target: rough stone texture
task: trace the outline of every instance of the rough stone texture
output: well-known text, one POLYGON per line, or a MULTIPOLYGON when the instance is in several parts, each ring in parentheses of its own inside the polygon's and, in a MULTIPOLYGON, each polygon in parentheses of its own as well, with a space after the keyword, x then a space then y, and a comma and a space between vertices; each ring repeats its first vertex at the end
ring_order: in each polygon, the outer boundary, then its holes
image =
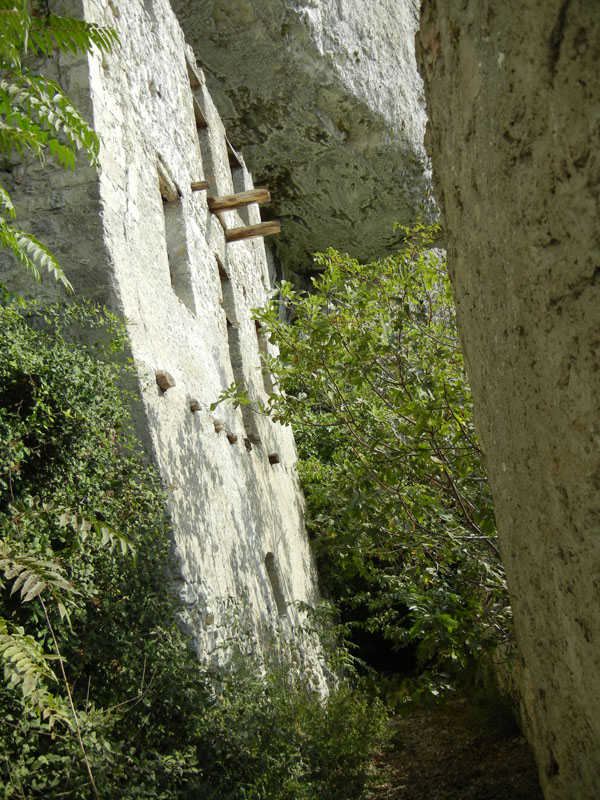
MULTIPOLYGON (((280 627, 286 636, 303 618, 292 602, 316 603, 316 578, 303 523, 303 502, 295 467, 295 450, 291 429, 223 404, 213 413, 209 406, 231 382, 244 380, 252 397, 266 392, 259 357, 270 345, 259 337, 250 309, 264 304, 270 287, 263 239, 226 244, 221 222, 207 209, 207 192, 191 192, 191 182, 209 179, 213 195, 252 188, 251 176, 240 161, 232 172, 224 129, 167 0, 114 2, 107 0, 85 1, 82 7, 87 19, 116 27, 121 43, 117 53, 75 61, 60 54, 54 61, 66 90, 78 105, 89 108, 102 143, 100 176, 84 165, 71 174, 33 164, 2 176, 15 196, 21 226, 33 229, 57 252, 78 293, 104 300, 127 319, 129 346, 138 371, 142 402, 138 424, 143 441, 159 468, 170 495, 174 550, 173 585, 181 604, 181 616, 201 657, 210 658, 231 632, 231 598, 254 628, 280 627), (194 102, 207 124, 196 129, 194 102)), ((227 228, 258 221, 257 206, 221 214, 227 228)), ((306 645, 300 654, 307 677, 320 681, 319 651, 306 645)), ((3 280, 10 286, 23 285, 23 276, 3 258, 3 280)), ((42 286, 46 298, 53 288, 47 279, 42 286)))
POLYGON ((554 800, 594 800, 600 796, 600 374, 598 349, 600 345, 600 79, 600 4, 591 0, 512 0, 499 6, 490 0, 423 1, 418 52, 426 85, 435 183, 446 218, 449 255, 462 340, 475 399, 476 420, 493 490, 522 663, 517 676, 522 696, 522 711, 537 760, 545 796, 554 800))
POLYGON ((282 235, 270 243, 288 271, 301 270, 311 265, 310 253, 331 246, 368 260, 388 252, 400 241, 393 231, 393 222, 412 223, 424 208, 429 209, 429 181, 423 144, 425 120, 421 81, 416 68, 414 48, 417 0, 263 0, 174 0, 173 6, 197 58, 206 71, 208 84, 235 146, 240 147, 259 184, 268 183, 274 198, 273 210, 282 221, 282 235))

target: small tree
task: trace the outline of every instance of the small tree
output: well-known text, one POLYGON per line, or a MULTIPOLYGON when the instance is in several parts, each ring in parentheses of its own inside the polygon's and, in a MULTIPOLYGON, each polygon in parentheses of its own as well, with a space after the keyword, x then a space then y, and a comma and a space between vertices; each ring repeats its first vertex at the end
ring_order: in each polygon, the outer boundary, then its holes
MULTIPOLYGON (((301 478, 308 502, 308 519, 324 584, 351 623, 382 633, 395 646, 416 645, 420 668, 430 675, 445 671, 453 662, 464 668, 475 665, 482 650, 494 646, 508 635, 509 609, 498 552, 492 500, 472 422, 471 396, 454 328, 454 311, 444 264, 430 248, 435 229, 420 227, 406 233, 405 248, 397 255, 366 265, 334 250, 315 256, 320 272, 310 293, 295 291, 290 283, 283 283, 268 306, 254 314, 280 355, 266 360, 264 368, 274 375, 279 388, 254 410, 294 426, 299 449, 301 478), (292 321, 291 326, 281 320, 281 304, 292 321)), ((234 385, 223 395, 239 403, 253 403, 234 385)))
MULTIPOLYGON (((0 152, 9 157, 15 154, 24 161, 32 153, 42 161, 48 155, 65 168, 74 168, 78 151, 84 150, 91 164, 98 165, 99 140, 93 130, 84 120, 57 83, 30 68, 22 60, 29 55, 50 56, 56 48, 65 53, 89 52, 95 47, 102 51, 110 50, 117 40, 115 32, 75 18, 58 16, 41 10, 43 4, 35 0, 0 0, 0 152)), ((24 694, 33 697, 48 714, 53 709, 47 692, 39 693, 40 680, 55 676, 38 644, 23 632, 13 631, 0 616, 0 660, 4 661, 11 683, 21 683, 24 694)), ((0 544, 0 570, 13 582, 13 592, 19 592, 23 602, 31 601, 45 591, 70 592, 73 588, 63 578, 57 565, 24 552, 20 544, 7 542, 8 530, 5 526, 0 544)), ((71 292, 72 287, 52 253, 34 236, 14 226, 15 208, 8 192, 0 184, 0 242, 40 281, 40 267, 44 267, 71 292)), ((48 513, 49 509, 37 509, 32 505, 29 510, 15 510, 17 518, 39 517, 48 513)), ((6 443, 17 463, 22 456, 13 439, 6 443)))

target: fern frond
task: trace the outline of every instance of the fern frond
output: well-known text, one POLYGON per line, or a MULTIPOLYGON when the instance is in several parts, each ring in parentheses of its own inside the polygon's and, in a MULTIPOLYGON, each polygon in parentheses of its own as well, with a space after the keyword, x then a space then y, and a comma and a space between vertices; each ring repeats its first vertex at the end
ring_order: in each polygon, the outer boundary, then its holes
POLYGON ((0 61, 3 67, 18 69, 21 63, 21 56, 31 19, 27 11, 26 0, 0 0, 0 61))
POLYGON ((55 595, 65 592, 72 594, 80 594, 73 585, 63 577, 61 568, 57 563, 41 559, 35 554, 24 552, 13 544, 6 542, 0 542, 0 569, 7 581, 12 581, 11 595, 20 592, 22 602, 28 602, 36 598, 43 592, 48 590, 55 595))
POLYGON ((41 148, 48 147, 53 140, 55 147, 50 151, 55 158, 57 152, 62 155, 70 150, 66 159, 57 158, 64 167, 74 165, 75 155, 78 150, 84 149, 92 166, 98 164, 99 143, 98 137, 75 108, 68 97, 56 83, 48 78, 25 71, 13 80, 0 80, 0 113, 4 113, 7 123, 20 129, 26 134, 35 138, 41 148), (63 144, 55 136, 60 134, 66 138, 67 144, 63 144))
POLYGON ((108 546, 111 551, 117 547, 119 547, 123 556, 129 552, 134 556, 136 552, 135 546, 127 537, 120 533, 113 527, 104 522, 100 522, 92 518, 81 515, 68 509, 61 509, 61 515, 58 523, 62 527, 69 525, 78 533, 82 541, 86 540, 93 530, 100 541, 101 546, 108 546))
MULTIPOLYGON (((40 497, 28 497, 25 503, 19 502, 8 505, 14 515, 11 523, 17 527, 31 524, 40 519, 46 520, 52 515, 57 521, 60 528, 71 527, 83 544, 91 535, 95 535, 99 545, 113 550, 118 547, 124 555, 130 552, 135 558, 136 550, 135 545, 126 537, 105 521, 100 521, 95 518, 71 509, 60 506, 55 506, 53 502, 41 502, 40 497)), ((2 567, 2 547, 10 547, 6 541, 3 546, 0 542, 0 570, 2 567)))
POLYGON ((32 126, 29 130, 24 130, 16 125, 10 125, 0 119, 0 152, 4 153, 10 157, 15 150, 22 161, 25 157, 27 151, 33 151, 41 160, 43 157, 43 142, 44 136, 32 126))
POLYGON ((9 687, 20 690, 24 701, 27 706, 36 710, 43 720, 47 722, 50 729, 59 720, 66 724, 70 724, 70 716, 64 702, 48 691, 47 683, 58 683, 58 679, 49 662, 57 657, 46 654, 37 640, 25 633, 23 628, 15 627, 10 628, 8 622, 0 616, 0 661, 3 665, 4 678, 9 687))
POLYGON ((110 51, 119 41, 116 33, 113 29, 99 26, 76 18, 59 16, 52 14, 44 18, 32 18, 29 33, 29 40, 33 50, 49 55, 55 47, 64 52, 76 53, 81 52, 90 52, 94 47, 103 52, 110 51))
MULTIPOLYGON (((0 127, 0 152, 10 157, 15 152, 22 161, 31 151, 42 160, 46 151, 63 168, 74 168, 78 151, 84 150, 91 166, 98 166, 99 141, 94 131, 86 122, 57 83, 41 75, 35 74, 22 65, 21 58, 28 50, 48 56, 56 49, 70 53, 111 50, 118 42, 116 31, 78 19, 50 14, 41 16, 30 12, 30 0, 0 0, 0 127)), ((72 287, 51 252, 34 237, 11 226, 2 215, 0 219, 0 244, 11 250, 17 259, 40 281, 40 266, 45 268, 71 292, 72 287)), ((0 193, 0 213, 14 219, 14 206, 3 189, 0 193)))
POLYGON ((27 635, 22 628, 14 628, 11 633, 6 620, 0 617, 0 657, 4 665, 4 676, 10 686, 20 685, 24 696, 30 695, 43 682, 47 680, 57 682, 57 678, 49 663, 50 657, 44 653, 40 643, 31 636, 27 635))
POLYGON ((40 16, 30 16, 26 0, 0 0, 0 59, 4 66, 19 67, 21 55, 30 51, 49 56, 56 49, 66 52, 77 53, 86 53, 95 48, 101 51, 110 51, 119 41, 116 33, 113 29, 103 27, 71 17, 64 17, 51 14, 40 16))
POLYGON ((36 237, 11 225, 7 220, 0 216, 0 245, 11 250, 17 260, 29 270, 37 281, 41 280, 40 268, 46 268, 53 277, 64 285, 68 293, 73 293, 73 288, 54 256, 36 237))

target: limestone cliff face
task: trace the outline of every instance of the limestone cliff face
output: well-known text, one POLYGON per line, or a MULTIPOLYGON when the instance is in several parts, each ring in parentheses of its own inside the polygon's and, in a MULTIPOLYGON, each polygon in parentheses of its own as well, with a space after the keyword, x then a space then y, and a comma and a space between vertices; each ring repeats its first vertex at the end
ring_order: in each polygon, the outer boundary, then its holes
MULTIPOLYGON (((220 219, 208 208, 206 193, 192 186, 207 177, 218 196, 252 188, 252 177, 241 164, 231 170, 225 129, 167 0, 69 2, 69 11, 83 14, 88 21, 116 27, 121 44, 115 53, 75 58, 62 52, 44 67, 45 74, 54 68, 77 107, 86 108, 101 139, 100 174, 83 165, 72 173, 34 161, 2 173, 1 180, 14 197, 20 225, 38 235, 57 254, 77 293, 106 303, 126 320, 127 345, 135 366, 141 397, 135 409, 138 436, 163 477, 172 531, 171 583, 164 588, 176 597, 180 620, 203 661, 222 659, 235 622, 261 639, 268 630, 294 645, 302 673, 316 686, 324 687, 321 654, 314 638, 300 639, 299 628, 305 618, 300 603, 314 605, 318 599, 317 581, 304 523, 303 501, 296 469, 296 453, 291 428, 223 403, 214 413, 210 406, 231 382, 244 383, 253 399, 264 398, 270 386, 262 372, 262 357, 274 351, 255 325, 251 309, 265 304, 270 290, 264 244, 260 238, 229 242, 225 230, 257 222, 257 207, 222 212, 220 219)), ((28 292, 25 271, 0 249, 0 280, 23 294, 28 292)), ((47 280, 33 290, 34 295, 55 299, 53 282, 47 280)))
POLYGON ((418 50, 426 86, 435 182, 446 217, 449 255, 461 334, 476 405, 476 419, 492 484, 522 663, 519 678, 528 732, 535 750, 546 797, 556 800, 592 800, 600 796, 600 407, 600 183, 600 5, 590 0, 514 0, 500 5, 489 0, 423 0, 418 50))
POLYGON ((207 76, 208 84, 235 147, 240 147, 257 183, 267 182, 275 198, 274 211, 282 220, 282 235, 270 243, 291 270, 310 265, 310 253, 331 245, 367 259, 388 251, 398 239, 393 233, 393 222, 412 222, 427 203, 429 181, 423 144, 425 117, 421 81, 416 70, 413 41, 417 14, 417 0, 214 0, 172 0, 184 32, 207 76))

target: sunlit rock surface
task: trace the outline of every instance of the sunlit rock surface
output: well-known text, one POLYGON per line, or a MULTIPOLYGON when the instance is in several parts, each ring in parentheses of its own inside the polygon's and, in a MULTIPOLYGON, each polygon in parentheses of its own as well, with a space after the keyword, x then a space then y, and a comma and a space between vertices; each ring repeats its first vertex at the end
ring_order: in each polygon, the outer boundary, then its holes
POLYGON ((492 486, 521 659, 517 671, 524 722, 535 751, 545 796, 552 800, 596 800, 600 795, 600 402, 600 81, 600 4, 583 0, 522 0, 501 4, 486 0, 423 1, 420 62, 427 86, 433 161, 438 196, 446 214, 449 266, 453 279, 459 327, 475 402, 476 421, 492 486))
MULTIPOLYGON (((256 326, 251 309, 265 304, 271 289, 263 239, 228 242, 225 230, 258 222, 257 207, 222 212, 220 220, 209 210, 206 192, 193 190, 193 183, 207 177, 218 196, 252 188, 252 176, 242 167, 231 169, 225 129, 167 0, 96 1, 79 8, 70 0, 69 10, 84 11, 88 21, 114 26, 121 42, 112 54, 74 57, 60 52, 43 69, 59 78, 72 100, 89 115, 102 142, 99 173, 83 163, 72 172, 34 161, 0 171, 0 179, 15 201, 20 226, 36 234, 57 254, 78 295, 104 302, 126 321, 127 349, 136 370, 139 400, 134 406, 137 436, 163 478, 172 532, 171 566, 163 591, 171 592, 190 643, 204 662, 223 660, 230 642, 249 648, 251 639, 272 645, 271 638, 292 648, 296 667, 309 682, 324 690, 323 663, 315 638, 299 631, 306 618, 302 605, 315 605, 319 599, 316 575, 306 531, 292 430, 267 418, 230 404, 212 405, 232 382, 244 385, 254 400, 264 399, 271 385, 262 371, 262 357, 274 351, 256 326)), ((0 249, 0 280, 14 290, 46 300, 56 297, 53 281, 33 285, 22 266, 0 249)))

